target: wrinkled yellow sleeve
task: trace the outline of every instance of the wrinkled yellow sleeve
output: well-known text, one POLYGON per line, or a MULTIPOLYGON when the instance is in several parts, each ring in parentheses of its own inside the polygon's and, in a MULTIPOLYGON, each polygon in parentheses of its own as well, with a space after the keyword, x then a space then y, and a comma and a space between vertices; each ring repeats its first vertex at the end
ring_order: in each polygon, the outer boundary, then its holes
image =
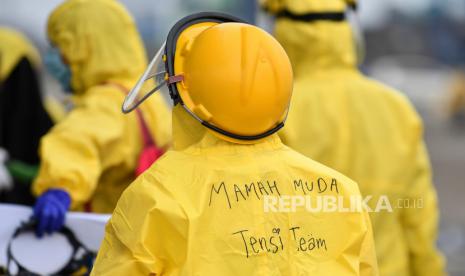
POLYGON ((362 243, 360 255, 360 276, 370 276, 379 275, 378 267, 377 262, 376 253, 373 235, 373 232, 370 217, 366 211, 364 214, 364 219, 368 230, 366 234, 362 243))
POLYGON ((41 159, 39 174, 34 183, 32 188, 35 195, 39 195, 51 188, 58 188, 66 190, 70 194, 72 201, 72 208, 76 208, 90 199, 97 185, 101 173, 106 167, 111 165, 111 159, 117 151, 120 155, 117 141, 122 137, 124 130, 124 115, 119 111, 120 97, 113 97, 106 91, 98 90, 96 94, 84 101, 82 105, 73 110, 62 122, 57 125, 46 135, 42 138, 39 151, 41 159))
POLYGON ((144 174, 133 183, 129 187, 122 195, 114 212, 106 227, 105 236, 98 253, 91 275, 160 275, 162 268, 162 260, 158 259, 156 255, 152 250, 158 246, 152 244, 157 242, 160 233, 153 231, 153 218, 150 214, 150 210, 156 209, 156 201, 153 195, 157 192, 151 183, 147 183, 144 174))
POLYGON ((404 209, 403 218, 403 226, 410 255, 410 259, 411 275, 445 275, 445 265, 443 257, 436 247, 438 223, 439 217, 437 198, 435 190, 432 181, 431 170, 428 155, 424 144, 421 140, 417 144, 414 159, 414 172, 412 184, 408 189, 408 196, 412 204, 415 203, 417 207, 404 209))
POLYGON ((152 272, 150 268, 155 266, 154 261, 156 259, 151 259, 149 254, 146 255, 134 252, 120 240, 115 231, 113 223, 110 221, 107 225, 104 239, 99 250, 98 256, 95 262, 91 275, 157 275, 156 272, 152 272))

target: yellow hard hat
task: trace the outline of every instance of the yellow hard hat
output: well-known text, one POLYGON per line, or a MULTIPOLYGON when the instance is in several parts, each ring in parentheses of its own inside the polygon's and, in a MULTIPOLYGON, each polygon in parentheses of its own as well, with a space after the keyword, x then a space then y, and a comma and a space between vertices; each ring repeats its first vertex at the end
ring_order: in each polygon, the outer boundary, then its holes
POLYGON ((169 32, 167 40, 159 51, 138 83, 127 97, 123 106, 123 112, 129 112, 134 109, 151 94, 161 89, 167 89, 175 104, 181 104, 188 113, 221 138, 232 142, 245 143, 263 138, 274 133, 284 125, 291 96, 293 79, 290 61, 281 45, 270 35, 260 28, 245 23, 235 17, 218 13, 199 13, 187 17, 179 21, 169 32))

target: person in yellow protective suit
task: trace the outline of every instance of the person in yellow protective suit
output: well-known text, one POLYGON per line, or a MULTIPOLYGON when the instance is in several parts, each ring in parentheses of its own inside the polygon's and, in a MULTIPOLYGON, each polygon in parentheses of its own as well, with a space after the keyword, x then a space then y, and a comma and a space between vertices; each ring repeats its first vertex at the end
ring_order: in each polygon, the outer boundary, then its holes
POLYGON ((169 144, 171 133, 170 127, 171 115, 161 95, 154 96, 136 113, 125 115, 121 112, 121 105, 130 87, 136 82, 146 66, 145 51, 133 20, 126 10, 117 1, 101 0, 70 0, 63 3, 51 13, 48 23, 48 37, 65 64, 60 64, 60 58, 52 55, 50 59, 55 75, 65 88, 70 88, 75 96, 75 107, 64 120, 57 125, 42 139, 40 148, 41 164, 39 174, 33 185, 33 191, 39 197, 35 206, 34 215, 38 221, 38 234, 55 231, 61 227, 64 221, 63 214, 69 207, 73 210, 84 210, 101 213, 111 213, 122 191, 134 180, 136 167, 144 144, 143 126, 148 127, 148 133, 159 148, 164 148, 169 144))
POLYGON ((338 197, 345 202, 352 196, 359 195, 357 184, 344 176, 303 156, 283 145, 276 133, 283 125, 289 105, 292 88, 292 69, 288 58, 283 49, 275 39, 264 31, 225 14, 213 13, 199 13, 187 17, 176 23, 169 33, 167 40, 123 105, 123 110, 128 113, 158 89, 168 89, 175 104, 173 111, 173 131, 174 149, 167 153, 125 190, 106 228, 106 233, 91 275, 378 275, 369 215, 362 209, 345 212, 316 210, 312 212, 299 205, 295 210, 280 208, 280 200, 303 200, 305 195, 313 200, 338 197), (156 78, 157 88, 144 87, 144 80, 151 77, 156 78))
POLYGON ((350 26, 345 19, 346 2, 339 0, 271 0, 260 3, 265 9, 276 15, 275 36, 280 41, 290 57, 295 74, 294 93, 286 126, 280 134, 285 144, 305 155, 341 172, 358 182, 363 195, 373 197, 367 203, 373 210, 382 196, 388 196, 393 212, 371 212, 380 275, 441 275, 445 272, 444 261, 436 246, 438 222, 438 210, 436 194, 431 178, 431 170, 422 136, 422 122, 409 101, 399 92, 364 76, 357 70, 356 47, 350 26))
POLYGON ((15 67, 22 58, 26 58, 30 62, 33 67, 38 68, 41 63, 40 56, 37 50, 29 40, 24 35, 17 31, 8 27, 2 26, 0 28, 0 37, 2 41, 0 45, 0 81, 4 81, 11 73, 15 67))
POLYGON ((456 127, 465 127, 465 73, 458 71, 456 71, 453 76, 448 95, 447 110, 447 114, 456 127))
POLYGON ((39 157, 37 152, 40 139, 53 125, 52 118, 46 109, 42 100, 43 96, 41 91, 38 72, 40 68, 41 61, 38 51, 33 45, 22 33, 7 27, 0 27, 0 155, 4 156, 0 162, 0 202, 17 204, 32 205, 35 200, 30 190, 31 184, 38 170, 39 157))

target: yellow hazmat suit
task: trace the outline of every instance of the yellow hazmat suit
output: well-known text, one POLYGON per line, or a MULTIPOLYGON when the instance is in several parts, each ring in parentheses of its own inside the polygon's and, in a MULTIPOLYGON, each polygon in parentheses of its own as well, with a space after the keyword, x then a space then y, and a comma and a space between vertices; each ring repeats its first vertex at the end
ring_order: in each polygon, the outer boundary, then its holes
MULTIPOLYGON (((181 103, 175 106, 172 114, 174 149, 167 153, 125 190, 106 228, 106 233, 93 270, 92 275, 378 275, 369 215, 362 209, 353 209, 347 212, 331 211, 322 206, 312 211, 303 206, 305 199, 315 207, 324 198, 337 199, 346 206, 352 197, 359 195, 357 184, 346 177, 284 146, 276 133, 265 135, 261 140, 237 138, 237 130, 220 136, 216 130, 205 131, 204 126, 181 103), (302 203, 294 209, 290 205, 294 199, 302 203)), ((242 111, 236 101, 238 97, 250 111, 244 112, 259 126, 273 118, 280 118, 286 113, 292 88, 292 70, 288 59, 280 45, 264 31, 249 25, 227 21, 208 28, 203 21, 208 19, 223 20, 221 14, 202 13, 186 17, 174 26, 182 30, 175 49, 182 49, 182 56, 175 55, 174 64, 184 61, 199 60, 214 49, 215 57, 224 64, 212 73, 210 59, 197 63, 197 68, 182 70, 185 79, 177 89, 186 89, 180 100, 185 101, 187 92, 194 98, 207 93, 220 93, 194 102, 199 105, 205 106, 215 98, 217 106, 231 105, 242 111), (264 80, 280 84, 280 88, 268 94, 268 101, 276 103, 261 107, 268 118, 258 118, 253 109, 264 103, 256 97, 261 91, 260 83, 264 80), (220 83, 211 81, 212 89, 205 91, 194 91, 195 83, 210 80, 214 74, 227 77, 220 83), (219 97, 223 92, 214 86, 243 87, 242 83, 247 81, 250 86, 247 94, 237 88, 228 91, 226 97, 219 97), (182 28, 184 20, 191 20, 190 27, 182 28), (183 34, 195 32, 189 39, 183 40, 183 34), (284 103, 286 107, 281 112, 279 108, 284 103), (239 51, 241 58, 235 56, 239 51), (204 43, 208 39, 208 48, 204 43)), ((246 123, 240 116, 232 116, 231 121, 246 123)), ((166 45, 174 45, 168 38, 166 45)), ((225 128, 231 125, 226 123, 220 126, 225 128)), ((175 37, 171 31, 167 38, 175 37)), ((167 53, 168 65, 171 58, 167 53)), ((171 87, 169 92, 177 92, 171 87)))
POLYGON ((11 72, 15 67, 20 60, 22 58, 26 57, 34 66, 39 67, 40 63, 41 63, 39 54, 37 50, 29 41, 29 40, 20 33, 14 30, 4 27, 0 27, 0 83, 7 77, 9 76, 11 72))
MULTIPOLYGON (((20 33, 12 29, 5 27, 0 27, 0 83, 6 79, 21 59, 26 57, 36 70, 41 66, 41 59, 38 51, 28 39, 20 33)), ((46 110, 55 123, 62 119, 64 117, 65 111, 62 104, 52 97, 45 95, 45 99, 43 103, 46 110)))
MULTIPOLYGON (((9 154, 5 164, 13 181, 11 187, 0 187, 0 202, 31 205, 35 200, 30 190, 31 183, 37 173, 39 160, 38 149, 41 137, 48 132, 53 125, 53 114, 44 102, 39 80, 40 56, 34 45, 22 33, 7 27, 0 27, 0 147, 9 154)), ((52 102, 49 96, 47 102, 52 102)))
POLYGON ((376 261, 372 238, 370 222, 366 213, 313 213, 305 211, 277 213, 264 213, 264 196, 307 195, 315 199, 317 195, 348 197, 359 194, 357 184, 338 173, 303 156, 284 146, 276 134, 253 145, 239 145, 220 140, 209 132, 194 127, 197 123, 178 105, 173 112, 173 124, 186 127, 187 132, 179 129, 173 136, 175 146, 180 139, 180 147, 168 152, 124 192, 106 228, 106 234, 94 267, 93 275, 377 275, 376 261), (201 136, 201 141, 187 148, 194 138, 201 136), (320 182, 322 193, 317 189, 320 182), (313 185, 314 191, 308 190, 313 185))
MULTIPOLYGON (((278 18, 276 22, 275 33, 290 57, 295 72, 294 94, 286 126, 280 133, 284 143, 303 154, 343 173, 358 182, 363 196, 373 196, 368 203, 373 209, 382 195, 388 196, 394 212, 371 212, 380 275, 442 275, 444 271, 444 262, 436 247, 438 212, 436 193, 432 183, 430 165, 422 137, 422 122, 410 103, 401 93, 365 77, 357 70, 353 39, 350 25, 345 22, 316 21, 311 23, 278 18)), ((344 11, 344 1, 336 0, 313 1, 309 0, 291 1, 270 0, 262 3, 269 10, 276 12, 284 8, 296 13, 344 11)))
MULTIPOLYGON (((76 96, 76 108, 43 139, 40 148, 41 165, 39 174, 32 189, 37 196, 52 188, 61 188, 71 195, 73 209, 79 209, 88 202, 93 212, 112 212, 121 193, 134 178, 134 172, 143 143, 140 125, 136 113, 125 115, 121 112, 121 105, 125 97, 124 87, 129 88, 136 82, 146 66, 146 59, 144 49, 132 18, 116 1, 98 0, 71 0, 64 3, 51 14, 48 24, 48 34, 52 44, 56 45, 71 68, 73 92, 76 96)), ((167 146, 170 139, 171 116, 167 107, 160 95, 153 95, 140 109, 154 139, 159 147, 167 146)))

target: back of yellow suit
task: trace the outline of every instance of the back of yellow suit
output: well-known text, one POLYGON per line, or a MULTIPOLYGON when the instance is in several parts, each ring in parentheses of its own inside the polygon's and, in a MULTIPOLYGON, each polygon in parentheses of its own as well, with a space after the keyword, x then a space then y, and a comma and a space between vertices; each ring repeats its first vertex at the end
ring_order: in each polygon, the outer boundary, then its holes
POLYGON ((346 177, 286 147, 276 133, 274 121, 281 122, 288 109, 292 87, 292 69, 284 50, 270 35, 256 27, 235 21, 231 16, 215 13, 199 13, 187 17, 176 23, 168 36, 165 53, 168 66, 174 59, 174 71, 169 72, 170 76, 184 76, 177 89, 170 87, 171 95, 181 95, 173 111, 173 135, 174 147, 125 190, 106 228, 106 233, 93 269, 92 275, 328 275, 378 275, 369 216, 364 210, 341 212, 310 211, 301 206, 293 210, 279 209, 279 202, 267 211, 266 202, 273 200, 308 197, 315 201, 320 197, 340 198, 347 203, 350 197, 359 195, 357 184, 346 177), (261 136, 262 128, 243 135, 237 129, 258 127, 267 124, 268 128, 261 136), (194 89, 207 82, 210 89, 194 89), (210 118, 200 119, 199 114, 211 113, 210 118), (221 115, 228 115, 229 121, 220 121, 221 115), (244 84, 248 83, 247 93, 243 93, 244 84), (267 95, 267 99, 260 98, 262 92, 267 95), (263 105, 264 100, 275 104, 263 105), (199 95, 210 94, 201 100, 199 95), (171 56, 170 49, 178 49, 171 56), (217 128, 206 128, 212 123, 217 128), (191 110, 188 105, 198 105, 191 110), (213 79, 216 74, 220 81, 213 79))
MULTIPOLYGON (((0 50, 0 84, 8 78, 13 69, 17 66, 21 59, 25 58, 30 62, 34 69, 39 70, 42 64, 41 58, 39 52, 28 38, 16 30, 4 26, 0 26, 0 50)), ((64 117, 65 111, 61 103, 52 97, 47 95, 43 95, 44 99, 43 100, 44 107, 51 118, 55 123, 59 121, 64 117)))
MULTIPOLYGON (((69 193, 72 201, 71 205, 72 209, 81 209, 85 203, 93 212, 108 213, 112 212, 121 193, 134 178, 134 172, 143 143, 141 128, 136 113, 125 115, 121 112, 121 105, 129 88, 136 82, 146 66, 146 58, 142 43, 133 20, 123 7, 115 1, 99 0, 69 0, 58 7, 50 16, 48 23, 48 35, 51 43, 59 49, 65 62, 70 66, 72 75, 71 84, 75 98, 75 108, 64 120, 57 125, 42 139, 40 148, 41 164, 39 175, 35 181, 33 188, 34 194, 39 195, 52 188, 62 189, 69 193)), ((155 95, 141 109, 143 117, 155 142, 160 147, 166 147, 170 140, 171 115, 161 95, 155 95)))
MULTIPOLYGON (((275 28, 275 35, 290 56, 295 75, 294 93, 286 126, 280 133, 284 143, 307 156, 341 172, 358 182, 362 195, 374 197, 368 202, 371 208, 375 208, 381 195, 388 195, 394 212, 370 213, 373 225, 380 275, 444 275, 444 262, 436 247, 438 212, 436 193, 432 183, 430 166, 422 136, 422 122, 408 100, 399 92, 362 75, 357 69, 354 41, 350 25, 345 21, 320 21, 306 22, 278 16, 275 28)), ((293 14, 301 14, 319 12, 343 12, 347 7, 342 0, 306 0, 292 1, 270 0, 261 3, 265 8, 276 14, 286 10, 293 14)))
POLYGON ((20 59, 25 57, 31 62, 34 67, 39 67, 41 63, 39 54, 36 48, 32 45, 30 41, 20 33, 12 29, 5 27, 0 27, 0 39, 2 42, 0 45, 0 83, 9 76, 11 72, 15 67, 20 60, 20 59))

